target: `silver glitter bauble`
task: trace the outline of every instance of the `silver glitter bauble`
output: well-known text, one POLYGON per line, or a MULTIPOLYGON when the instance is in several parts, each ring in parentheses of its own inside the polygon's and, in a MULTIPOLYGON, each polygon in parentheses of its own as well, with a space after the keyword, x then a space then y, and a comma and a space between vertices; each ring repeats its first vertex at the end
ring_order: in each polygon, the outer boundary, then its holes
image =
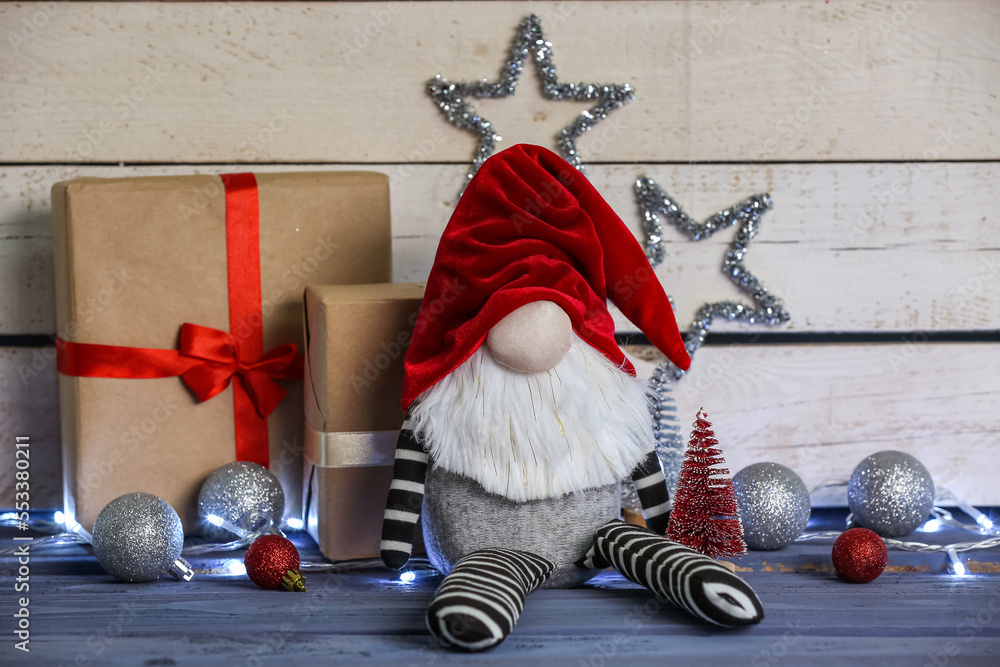
POLYGON ((199 515, 202 520, 202 532, 209 539, 215 541, 226 541, 238 539, 233 533, 210 522, 209 517, 217 517, 248 530, 254 530, 252 513, 262 513, 270 515, 276 524, 280 522, 284 512, 285 498, 280 482, 269 470, 258 464, 242 461, 237 461, 223 466, 212 472, 202 486, 198 497, 199 515))
POLYGON ((744 540, 750 550, 777 550, 793 542, 805 529, 811 514, 811 503, 808 489, 799 476, 787 466, 771 462, 762 462, 749 465, 738 472, 732 480, 744 530, 744 540))
POLYGON ((903 536, 913 531, 927 519, 933 506, 935 488, 930 473, 914 456, 898 451, 886 450, 874 454, 864 459, 854 470, 848 484, 848 503, 856 525, 870 529, 884 537, 894 538, 903 536))
POLYGON ((154 495, 145 493, 131 493, 116 498, 107 504, 96 519, 93 531, 93 549, 99 564, 107 573, 122 581, 133 582, 146 582, 154 580, 184 561, 180 558, 184 537, 182 524, 174 509, 164 500, 154 495))

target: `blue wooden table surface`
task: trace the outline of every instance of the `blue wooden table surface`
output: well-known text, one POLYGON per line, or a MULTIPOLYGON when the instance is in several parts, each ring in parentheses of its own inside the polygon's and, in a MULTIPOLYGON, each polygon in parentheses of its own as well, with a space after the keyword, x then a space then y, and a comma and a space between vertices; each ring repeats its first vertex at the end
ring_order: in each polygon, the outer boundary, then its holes
MULTIPOLYGON (((308 593, 263 591, 245 577, 221 574, 232 554, 190 559, 200 573, 192 582, 180 583, 166 577, 149 584, 120 584, 104 573, 83 546, 34 551, 30 560, 30 654, 15 650, 14 619, 22 593, 15 593, 16 562, 4 559, 0 617, 4 617, 0 665, 232 665, 371 664, 396 666, 541 664, 546 666, 601 667, 608 665, 747 665, 751 667, 815 665, 1000 666, 1000 551, 976 551, 964 558, 972 573, 960 577, 948 573, 945 555, 890 551, 888 570, 871 584, 852 584, 836 579, 830 560, 831 542, 803 542, 776 552, 752 552, 737 563, 761 599, 767 616, 759 626, 733 632, 704 625, 609 571, 586 587, 573 590, 542 590, 531 595, 513 636, 491 653, 469 655, 442 650, 424 628, 424 613, 440 577, 423 577, 406 584, 388 570, 308 575, 308 593)), ((913 534, 913 539, 943 543, 976 539, 968 533, 913 534)), ((295 536, 305 560, 318 560, 318 553, 308 537, 295 536)), ((0 531, 3 546, 12 545, 13 530, 0 531)))

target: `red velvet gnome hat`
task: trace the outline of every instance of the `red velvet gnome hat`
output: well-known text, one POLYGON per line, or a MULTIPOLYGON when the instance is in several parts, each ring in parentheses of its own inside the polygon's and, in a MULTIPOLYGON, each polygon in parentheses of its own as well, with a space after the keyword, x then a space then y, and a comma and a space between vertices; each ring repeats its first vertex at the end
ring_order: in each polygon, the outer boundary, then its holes
POLYGON ((520 306, 539 300, 550 300, 566 310, 576 334, 632 376, 636 372, 614 340, 615 326, 606 304, 608 297, 677 367, 686 370, 691 365, 669 301, 635 237, 584 176, 556 154, 542 147, 520 144, 490 157, 470 182, 441 237, 405 362, 402 402, 404 411, 426 390, 455 369, 478 349, 493 326, 520 306))

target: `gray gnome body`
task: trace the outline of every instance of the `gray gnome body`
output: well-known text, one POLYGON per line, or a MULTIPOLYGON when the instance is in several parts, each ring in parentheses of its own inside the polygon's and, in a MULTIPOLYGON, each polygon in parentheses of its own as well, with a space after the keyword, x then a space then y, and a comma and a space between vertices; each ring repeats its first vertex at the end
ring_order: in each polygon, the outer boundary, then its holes
POLYGON ((618 484, 567 494, 560 497, 517 502, 486 491, 476 481, 442 469, 431 461, 426 478, 422 517, 424 542, 431 564, 445 574, 450 573, 462 557, 481 549, 502 548, 529 552, 542 556, 555 564, 555 568, 541 588, 572 588, 587 581, 600 571, 580 566, 593 544, 595 531, 620 515, 620 493, 618 484))

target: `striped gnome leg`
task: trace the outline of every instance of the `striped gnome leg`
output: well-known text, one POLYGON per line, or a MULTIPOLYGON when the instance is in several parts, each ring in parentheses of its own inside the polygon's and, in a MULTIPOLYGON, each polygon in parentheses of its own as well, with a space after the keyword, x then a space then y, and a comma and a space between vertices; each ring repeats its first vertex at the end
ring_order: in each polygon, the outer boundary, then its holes
MULTIPOLYGON (((632 472, 631 478, 635 485, 647 527, 657 535, 664 535, 667 529, 670 515, 669 494, 658 456, 655 450, 650 450, 645 457, 632 472)), ((597 551, 596 546, 592 546, 585 557, 576 563, 585 569, 605 569, 612 563, 606 559, 597 551)))
POLYGON ((626 578, 649 589, 659 597, 671 602, 704 620, 721 626, 744 626, 759 623, 763 618, 763 609, 754 591, 741 579, 711 558, 643 528, 615 520, 597 530, 594 550, 588 554, 588 559, 599 565, 604 561, 609 562, 626 578))
POLYGON ((635 485, 640 503, 642 507, 646 525, 655 533, 659 535, 665 535, 668 525, 670 513, 669 494, 659 459, 655 450, 651 450, 632 473, 631 477, 635 485))
POLYGON ((380 548, 380 554, 386 566, 398 570, 405 566, 412 553, 416 525, 419 520, 424 493, 424 485, 429 457, 413 435, 411 420, 408 415, 402 426, 395 451, 394 470, 383 521, 380 548))
POLYGON ((480 651, 492 648, 502 642, 512 631, 523 608, 526 596, 544 582, 555 568, 555 564, 547 559, 527 552, 502 549, 482 549, 463 557, 445 578, 436 593, 427 612, 427 625, 431 632, 446 644, 469 651, 480 651))

